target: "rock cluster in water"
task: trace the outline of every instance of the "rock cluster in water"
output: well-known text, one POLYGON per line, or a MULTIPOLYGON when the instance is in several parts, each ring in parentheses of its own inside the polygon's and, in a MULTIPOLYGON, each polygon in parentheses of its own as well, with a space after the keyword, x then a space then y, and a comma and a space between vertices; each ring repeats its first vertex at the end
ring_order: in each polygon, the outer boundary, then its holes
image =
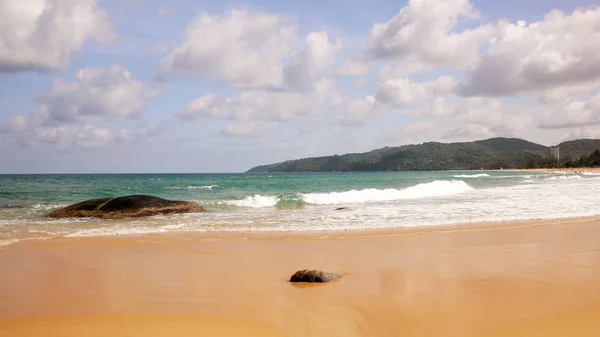
POLYGON ((195 202, 169 200, 147 195, 132 195, 115 198, 103 198, 88 200, 56 210, 48 214, 47 217, 54 218, 65 218, 92 217, 108 219, 116 219, 134 217, 152 216, 162 214, 205 212, 204 208, 195 202))
POLYGON ((299 270, 290 278, 290 282, 297 283, 301 282, 312 283, 324 283, 329 282, 336 281, 342 278, 342 276, 337 274, 329 273, 317 270, 299 270))

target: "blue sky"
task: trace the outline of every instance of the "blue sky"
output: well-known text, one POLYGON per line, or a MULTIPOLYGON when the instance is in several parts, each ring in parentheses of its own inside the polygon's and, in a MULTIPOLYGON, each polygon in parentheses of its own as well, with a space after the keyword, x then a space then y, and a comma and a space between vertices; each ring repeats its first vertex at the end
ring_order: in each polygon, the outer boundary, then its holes
POLYGON ((0 173, 163 172, 240 172, 255 166, 294 158, 365 151, 380 147, 432 141, 467 141, 498 136, 518 137, 548 145, 571 139, 600 138, 600 8, 591 1, 552 1, 432 0, 347 2, 342 0, 289 2, 279 1, 103 0, 6 0, 0 6, 0 173))

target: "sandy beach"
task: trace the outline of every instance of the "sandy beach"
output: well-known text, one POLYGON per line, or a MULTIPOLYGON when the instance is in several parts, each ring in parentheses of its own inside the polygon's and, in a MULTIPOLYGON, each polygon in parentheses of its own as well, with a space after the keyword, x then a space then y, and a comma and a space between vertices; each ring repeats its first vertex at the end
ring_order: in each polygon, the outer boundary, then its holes
POLYGON ((0 247, 0 336, 405 336, 596 336, 600 328, 600 218, 576 219, 447 227, 417 232, 358 232, 297 236, 292 235, 241 237, 229 235, 193 236, 157 235, 122 237, 34 240, 0 247), (342 274, 344 278, 335 283, 297 286, 287 282, 290 275, 303 268, 314 268, 342 274))
POLYGON ((534 169, 514 169, 496 170, 499 171, 526 171, 546 173, 569 173, 573 174, 590 173, 596 173, 596 174, 600 173, 600 167, 578 167, 576 168, 550 168, 544 169, 540 168, 534 169))

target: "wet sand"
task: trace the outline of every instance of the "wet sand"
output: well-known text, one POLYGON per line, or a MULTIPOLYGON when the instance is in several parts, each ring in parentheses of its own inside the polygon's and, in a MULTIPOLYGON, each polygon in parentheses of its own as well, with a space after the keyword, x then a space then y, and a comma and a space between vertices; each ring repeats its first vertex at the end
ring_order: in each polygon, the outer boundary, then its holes
POLYGON ((140 237, 80 238, 27 241, 0 247, 0 336, 457 336, 512 336, 543 337, 562 336, 597 337, 600 330, 600 218, 561 220, 462 226, 415 232, 354 232, 305 236, 258 236, 241 238, 230 235, 214 236, 151 235, 140 237), (295 286, 286 281, 297 269, 314 268, 345 275, 340 281, 328 284, 295 286))

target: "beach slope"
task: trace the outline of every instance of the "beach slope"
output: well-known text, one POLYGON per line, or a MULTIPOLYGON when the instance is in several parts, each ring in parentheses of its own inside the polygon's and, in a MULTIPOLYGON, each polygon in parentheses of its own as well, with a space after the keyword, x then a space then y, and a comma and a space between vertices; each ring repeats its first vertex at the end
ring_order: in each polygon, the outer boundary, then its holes
POLYGON ((354 234, 325 234, 318 236, 272 236, 238 237, 229 235, 195 236, 158 235, 152 236, 35 240, 0 247, 0 336, 261 336, 529 336, 563 336, 596 337, 600 328, 600 221, 596 218, 576 219, 453 227, 417 232, 349 232, 354 234), (290 276, 299 269, 318 269, 343 275, 341 280, 329 284, 297 285, 288 282, 290 276))

